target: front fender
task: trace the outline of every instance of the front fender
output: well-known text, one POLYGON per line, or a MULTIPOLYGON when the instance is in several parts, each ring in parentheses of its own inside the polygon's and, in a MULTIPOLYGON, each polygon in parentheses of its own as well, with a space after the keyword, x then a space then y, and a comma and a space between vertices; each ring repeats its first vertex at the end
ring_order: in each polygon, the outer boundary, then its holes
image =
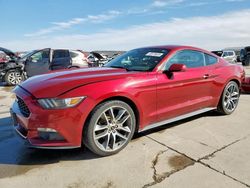
POLYGON ((83 86, 70 91, 60 96, 60 97, 65 98, 71 97, 84 96, 88 99, 88 103, 86 106, 91 107, 87 109, 84 106, 82 110, 86 112, 86 109, 90 113, 97 105, 106 100, 111 98, 120 97, 125 98, 133 102, 135 105, 139 114, 140 119, 140 123, 139 128, 141 128, 148 124, 156 121, 157 112, 156 111, 156 79, 151 75, 140 78, 131 78, 112 80, 100 82, 95 83, 86 85, 83 86))

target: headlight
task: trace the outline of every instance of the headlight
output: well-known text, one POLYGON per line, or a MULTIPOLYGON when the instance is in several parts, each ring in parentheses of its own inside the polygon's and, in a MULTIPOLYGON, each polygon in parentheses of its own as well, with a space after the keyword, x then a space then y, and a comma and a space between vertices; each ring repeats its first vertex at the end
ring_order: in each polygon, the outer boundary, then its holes
POLYGON ((83 99, 87 98, 85 97, 76 97, 72 98, 67 98, 63 99, 57 98, 39 99, 38 98, 38 103, 45 109, 60 109, 73 107, 80 103, 83 99))

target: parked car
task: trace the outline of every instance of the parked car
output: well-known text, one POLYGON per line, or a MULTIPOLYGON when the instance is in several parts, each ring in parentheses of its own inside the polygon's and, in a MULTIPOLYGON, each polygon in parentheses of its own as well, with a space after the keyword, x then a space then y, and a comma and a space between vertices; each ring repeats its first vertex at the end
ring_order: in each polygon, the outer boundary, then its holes
POLYGON ((96 154, 103 156, 115 154, 124 148, 132 138, 134 133, 144 131, 192 116, 213 110, 225 115, 233 113, 238 104, 240 93, 240 87, 245 74, 243 67, 239 65, 231 64, 208 51, 193 47, 179 46, 157 46, 135 49, 130 51, 112 60, 103 67, 99 67, 88 69, 80 69, 68 71, 61 71, 32 78, 25 81, 14 89, 17 99, 12 106, 11 111, 15 129, 23 138, 27 139, 31 147, 52 149, 59 148, 74 148, 79 147, 83 144, 96 154))
POLYGON ((100 67, 102 66, 109 61, 108 55, 107 57, 106 55, 96 52, 90 52, 89 57, 88 55, 88 59, 91 63, 90 65, 93 67, 100 67))
POLYGON ((78 68, 83 67, 89 67, 89 63, 90 64, 88 59, 82 51, 78 50, 72 50, 71 52, 70 50, 70 55, 72 59, 72 67, 78 68))
POLYGON ((67 50, 68 49, 58 49, 44 48, 46 49, 36 50, 32 51, 21 57, 21 58, 17 57, 0 67, 2 79, 4 81, 9 85, 16 85, 18 84, 27 78, 37 75, 46 73, 50 71, 55 70, 64 69, 74 67, 74 68, 83 67, 87 67, 86 63, 80 58, 84 58, 83 57, 80 52, 67 50))
POLYGON ((235 52, 233 51, 223 51, 222 56, 221 57, 225 59, 227 61, 231 63, 237 63, 237 56, 235 52))
POLYGON ((242 63, 242 65, 249 66, 250 64, 250 46, 249 46, 247 47, 246 47, 242 49, 241 48, 240 55, 240 59, 242 63))
POLYGON ((13 52, 7 49, 0 47, 0 51, 5 54, 5 62, 4 60, 1 64, 0 62, 0 81, 5 82, 7 82, 8 85, 14 85, 18 84, 25 79, 25 75, 23 74, 24 66, 23 64, 18 61, 20 61, 20 57, 18 56, 13 52))

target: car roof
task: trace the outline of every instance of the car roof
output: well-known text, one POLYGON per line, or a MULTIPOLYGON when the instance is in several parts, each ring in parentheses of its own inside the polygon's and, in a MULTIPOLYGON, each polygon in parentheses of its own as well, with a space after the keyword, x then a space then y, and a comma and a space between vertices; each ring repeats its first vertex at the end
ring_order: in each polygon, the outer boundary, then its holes
POLYGON ((142 47, 143 48, 161 48, 171 50, 180 50, 184 49, 195 50, 205 52, 205 53, 214 55, 214 54, 210 52, 210 51, 195 47, 191 46, 181 45, 162 45, 158 46, 154 46, 142 47))

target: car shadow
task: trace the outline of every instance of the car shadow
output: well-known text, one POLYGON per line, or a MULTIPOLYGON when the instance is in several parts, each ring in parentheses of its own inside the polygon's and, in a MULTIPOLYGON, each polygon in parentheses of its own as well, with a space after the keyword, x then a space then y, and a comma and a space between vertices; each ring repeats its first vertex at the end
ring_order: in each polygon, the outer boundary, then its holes
POLYGON ((91 152, 86 148, 82 148, 67 150, 60 150, 33 149, 28 147, 23 139, 19 137, 12 127, 12 122, 10 117, 6 117, 4 118, 0 118, 0 165, 6 164, 9 165, 39 165, 56 163, 65 160, 69 161, 80 160, 89 160, 99 158, 99 157, 91 152))
MULTIPOLYGON (((25 145, 25 141, 18 136, 12 127, 12 122, 10 117, 6 117, 4 118, 0 118, 0 164, 23 165, 41 165, 48 164, 57 163, 61 161, 89 160, 93 159, 100 158, 99 156, 94 154, 85 147, 83 147, 76 149, 69 149, 71 150, 63 149, 56 150, 42 149, 34 149, 30 148, 25 145)), ((159 127, 143 132, 135 134, 133 138, 135 140, 140 137, 148 135, 157 132, 166 130, 187 122, 189 122, 202 117, 209 116, 218 116, 219 114, 215 112, 209 112, 198 115, 182 120, 159 127)))

